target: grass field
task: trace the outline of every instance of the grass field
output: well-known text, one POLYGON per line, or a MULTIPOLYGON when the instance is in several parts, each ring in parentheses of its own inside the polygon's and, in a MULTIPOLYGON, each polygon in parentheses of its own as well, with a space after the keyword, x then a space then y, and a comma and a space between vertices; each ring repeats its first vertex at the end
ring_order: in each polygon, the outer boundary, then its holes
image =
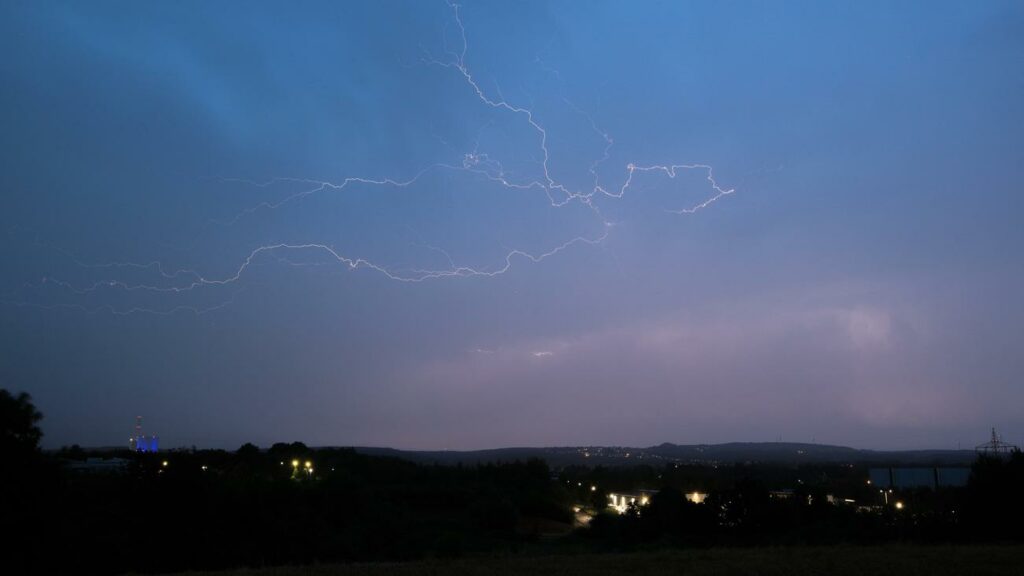
POLYGON ((460 576, 511 575, 565 576, 578 574, 638 576, 642 575, 727 576, 737 575, 784 576, 826 575, 831 576, 861 575, 878 576, 947 576, 1024 575, 1024 546, 946 547, 902 546, 874 547, 808 547, 698 550, 618 554, 597 554, 423 561, 406 563, 376 563, 249 569, 218 573, 222 576, 399 576, 456 575, 460 576))

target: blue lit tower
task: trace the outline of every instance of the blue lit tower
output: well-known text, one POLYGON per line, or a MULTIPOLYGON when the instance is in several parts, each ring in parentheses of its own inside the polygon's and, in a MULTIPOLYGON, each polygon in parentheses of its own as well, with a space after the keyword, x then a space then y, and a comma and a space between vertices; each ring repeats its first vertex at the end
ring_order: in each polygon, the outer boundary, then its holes
POLYGON ((142 432, 142 417, 137 415, 134 432, 129 441, 129 449, 136 452, 158 452, 158 437, 155 435, 147 437, 142 432))

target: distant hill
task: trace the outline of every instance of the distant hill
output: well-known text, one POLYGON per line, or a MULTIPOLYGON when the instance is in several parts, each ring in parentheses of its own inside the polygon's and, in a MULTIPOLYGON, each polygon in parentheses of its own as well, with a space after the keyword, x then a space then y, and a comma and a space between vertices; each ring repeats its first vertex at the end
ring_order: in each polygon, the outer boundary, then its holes
POLYGON ((535 448, 527 447, 461 451, 416 451, 369 447, 355 447, 356 452, 372 455, 391 456, 423 463, 450 464, 469 464, 537 458, 544 459, 553 467, 576 465, 606 466, 673 463, 698 464, 766 463, 783 464, 818 463, 874 465, 969 465, 977 456, 973 450, 926 450, 886 451, 864 450, 832 445, 776 442, 752 443, 681 445, 667 443, 645 448, 590 446, 535 448))

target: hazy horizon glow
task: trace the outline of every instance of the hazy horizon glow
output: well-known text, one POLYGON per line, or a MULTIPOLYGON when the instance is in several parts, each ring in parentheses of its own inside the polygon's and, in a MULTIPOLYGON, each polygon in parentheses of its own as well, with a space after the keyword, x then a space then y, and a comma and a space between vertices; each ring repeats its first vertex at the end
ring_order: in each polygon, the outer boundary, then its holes
POLYGON ((1008 441, 1024 441, 1024 195, 1024 6, 1017 2, 777 3, 482 2, 280 3, 8 2, 0 6, 1 134, 0 387, 30 392, 43 412, 44 446, 123 444, 140 413, 163 447, 266 445, 277 441, 430 449, 763 441, 817 442, 878 449, 974 447, 996 426, 1008 441))

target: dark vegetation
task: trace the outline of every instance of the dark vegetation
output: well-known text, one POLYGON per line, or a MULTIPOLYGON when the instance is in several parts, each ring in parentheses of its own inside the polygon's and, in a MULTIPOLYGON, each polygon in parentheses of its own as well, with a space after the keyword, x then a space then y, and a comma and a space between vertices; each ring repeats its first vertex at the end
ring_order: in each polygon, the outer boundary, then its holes
POLYGON ((560 576, 584 574, 591 576, 621 575, 636 576, 990 576, 1021 574, 1022 546, 947 546, 895 545, 866 547, 832 546, 719 548, 707 549, 663 549, 638 553, 557 555, 473 558, 450 560, 429 560, 405 563, 357 563, 232 571, 231 576, 560 576))
POLYGON ((864 484, 865 468, 836 464, 798 465, 567 467, 555 473, 541 460, 460 466, 422 465, 395 458, 365 455, 349 449, 311 449, 300 443, 277 444, 264 451, 248 443, 236 451, 186 450, 143 455, 124 451, 91 452, 74 446, 46 454, 39 449, 41 417, 25 394, 15 396, 0 390, 3 515, 7 564, 17 573, 85 573, 154 572, 333 562, 553 555, 575 558, 593 553, 772 545, 1007 543, 1024 540, 1019 520, 1024 512, 1024 457, 1018 452, 1007 458, 978 460, 967 488, 894 493, 906 506, 901 510, 879 504, 878 490, 864 484), (633 490, 640 486, 658 489, 647 506, 630 508, 625 514, 604 513, 608 492, 633 490), (575 506, 596 514, 589 527, 572 531, 575 506), (683 493, 694 489, 711 494, 703 504, 688 503, 683 493), (840 493, 860 504, 829 502, 831 493, 840 493), (783 499, 771 492, 792 487, 783 499))

